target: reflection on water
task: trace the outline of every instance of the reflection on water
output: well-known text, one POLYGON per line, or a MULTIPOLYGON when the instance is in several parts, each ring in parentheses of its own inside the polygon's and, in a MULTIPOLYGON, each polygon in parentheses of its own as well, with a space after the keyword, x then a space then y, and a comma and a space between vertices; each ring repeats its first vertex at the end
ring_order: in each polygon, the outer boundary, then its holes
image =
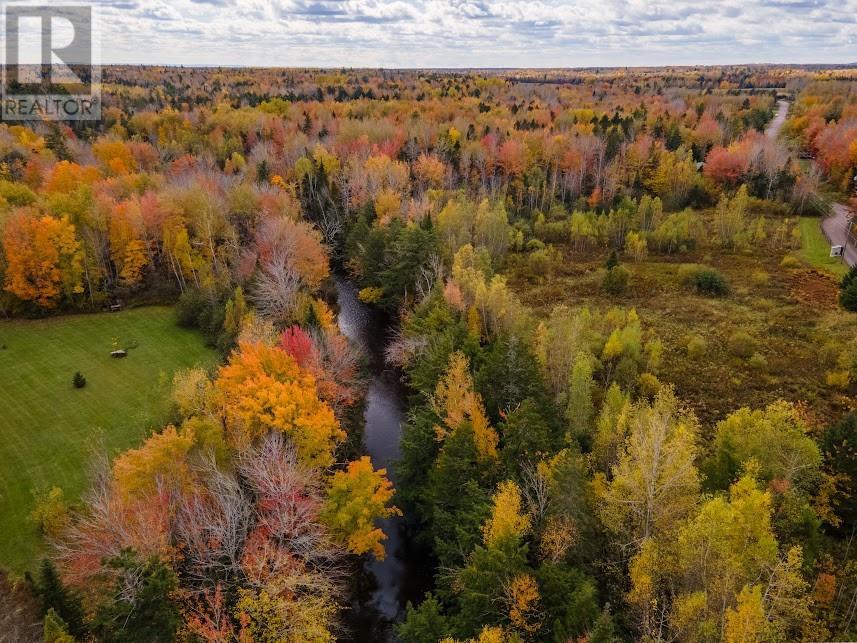
MULTIPOLYGON (((356 288, 347 280, 337 277, 335 281, 339 308, 338 325, 343 334, 362 348, 370 359, 371 375, 366 397, 364 439, 366 451, 371 457, 374 466, 386 468, 390 479, 395 483, 396 477, 393 465, 400 455, 399 446, 405 407, 398 371, 385 367, 383 356, 385 329, 383 321, 366 305, 359 301, 356 288)), ((405 600, 414 581, 409 573, 403 520, 399 516, 383 520, 381 526, 387 537, 385 543, 386 557, 382 562, 369 557, 366 567, 374 582, 365 603, 356 605, 355 610, 373 612, 373 614, 354 614, 362 624, 355 634, 359 640, 377 641, 390 638, 390 623, 401 619, 405 600)))

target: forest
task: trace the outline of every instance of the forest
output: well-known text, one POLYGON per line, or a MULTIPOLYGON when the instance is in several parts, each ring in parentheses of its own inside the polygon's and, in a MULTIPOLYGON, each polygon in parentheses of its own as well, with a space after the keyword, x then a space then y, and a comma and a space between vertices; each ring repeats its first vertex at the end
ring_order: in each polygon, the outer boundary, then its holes
MULTIPOLYGON (((0 124, 0 355, 13 328, 85 314, 109 327, 111 310, 171 305, 176 327, 197 331, 217 358, 162 376, 169 416, 127 449, 93 448, 79 471, 81 492, 54 482, 31 490, 15 527, 36 532, 41 547, 23 564, 0 562, 0 635, 16 641, 322 642, 338 640, 470 643, 661 641, 781 641, 857 640, 857 269, 831 257, 821 221, 857 209, 857 67, 765 65, 466 71, 117 66, 103 67, 103 118, 99 122, 0 124), (382 378, 402 420, 384 440, 394 457, 367 448, 382 378), (344 321, 346 289, 368 324, 364 343, 344 321)), ((66 396, 101 385, 85 373, 62 372, 66 396)))

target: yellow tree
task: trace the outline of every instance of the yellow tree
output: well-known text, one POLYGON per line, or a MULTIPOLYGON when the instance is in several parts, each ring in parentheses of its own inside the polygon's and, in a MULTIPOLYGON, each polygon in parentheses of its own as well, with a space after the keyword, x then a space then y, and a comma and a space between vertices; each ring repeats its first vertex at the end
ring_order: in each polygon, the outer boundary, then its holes
POLYGON ((541 628, 543 616, 539 607, 539 601, 540 597, 538 585, 532 575, 524 573, 517 576, 505 587, 505 598, 508 606, 509 620, 516 629, 530 635, 534 634, 541 628))
POLYGON ((394 506, 389 506, 389 502, 395 492, 391 483, 386 477, 386 469, 374 470, 368 455, 349 463, 346 470, 336 472, 331 479, 325 504, 320 515, 321 521, 330 528, 335 538, 342 542, 354 554, 363 554, 371 551, 378 560, 384 559, 385 553, 383 542, 387 537, 377 525, 377 521, 396 515, 400 515, 400 511, 394 506))
POLYGON ((143 225, 139 208, 135 203, 126 202, 115 205, 108 221, 108 231, 110 243, 111 257, 118 270, 118 275, 123 284, 134 286, 142 279, 142 273, 149 260, 146 243, 143 239, 143 225))
POLYGON ((480 394, 475 391, 472 377, 469 371, 469 361, 463 353, 456 352, 451 355, 448 369, 438 383, 431 403, 438 416, 442 418, 443 425, 434 426, 438 441, 442 441, 467 421, 471 423, 478 454, 484 458, 494 458, 497 454, 498 435, 489 425, 480 394))
POLYGON ((186 430, 179 433, 174 426, 169 425, 162 432, 152 435, 140 448, 126 451, 117 458, 113 467, 113 473, 119 492, 127 499, 154 492, 159 481, 169 484, 187 485, 191 480, 190 468, 187 461, 187 455, 195 443, 193 432, 186 430))
POLYGON ((234 447, 239 448, 247 445, 271 431, 283 432, 295 446, 301 460, 310 466, 323 468, 333 463, 333 449, 345 436, 331 408, 318 397, 315 377, 301 369, 290 355, 279 348, 257 343, 240 342, 238 350, 232 353, 228 363, 219 370, 215 388, 225 424, 227 440, 234 447))
POLYGON ((491 517, 483 524, 483 539, 486 547, 493 547, 510 538, 522 538, 529 530, 531 525, 530 516, 523 511, 521 490, 516 482, 509 480, 500 483, 496 492, 493 497, 493 505, 491 517))
POLYGON ((600 515, 605 525, 618 539, 623 546, 639 547, 647 538, 664 535, 672 531, 691 513, 699 498, 699 474, 696 468, 698 425, 694 415, 679 408, 678 402, 672 390, 663 387, 651 405, 639 404, 633 410, 628 424, 629 432, 617 464, 612 467, 612 478, 603 495, 600 515))
POLYGON ((724 643, 760 643, 768 638, 767 634, 768 624, 765 614, 762 598, 762 588, 758 585, 750 587, 744 587, 738 596, 735 608, 727 608, 723 636, 724 643))

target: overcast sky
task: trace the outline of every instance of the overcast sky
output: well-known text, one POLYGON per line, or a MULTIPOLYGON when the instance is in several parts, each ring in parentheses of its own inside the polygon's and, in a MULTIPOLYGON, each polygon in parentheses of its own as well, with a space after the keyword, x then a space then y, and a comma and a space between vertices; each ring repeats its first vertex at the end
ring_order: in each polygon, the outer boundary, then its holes
POLYGON ((841 63, 857 61, 857 0, 698 0, 694 1, 590 0, 574 1, 528 0, 100 0, 103 62, 288 66, 453 67, 554 67, 742 63, 746 62, 841 63))

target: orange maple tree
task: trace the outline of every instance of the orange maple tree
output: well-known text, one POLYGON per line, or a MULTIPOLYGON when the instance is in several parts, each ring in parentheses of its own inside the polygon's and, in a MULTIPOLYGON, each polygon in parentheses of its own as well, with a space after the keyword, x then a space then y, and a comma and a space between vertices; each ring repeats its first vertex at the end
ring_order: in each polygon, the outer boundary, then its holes
POLYGON ((242 342, 226 364, 219 371, 215 386, 226 425, 227 440, 235 447, 244 447, 273 430, 285 434, 295 446, 302 461, 311 466, 326 467, 333 463, 333 449, 345 436, 329 405, 319 398, 314 375, 301 369, 293 357, 280 348, 258 343, 242 342))
POLYGON ((33 301, 43 308, 54 308, 62 297, 69 297, 82 292, 83 257, 80 245, 75 236, 75 228, 66 217, 59 219, 48 216, 40 216, 32 210, 21 209, 11 216, 4 229, 3 246, 7 263, 4 288, 24 301, 33 301))

